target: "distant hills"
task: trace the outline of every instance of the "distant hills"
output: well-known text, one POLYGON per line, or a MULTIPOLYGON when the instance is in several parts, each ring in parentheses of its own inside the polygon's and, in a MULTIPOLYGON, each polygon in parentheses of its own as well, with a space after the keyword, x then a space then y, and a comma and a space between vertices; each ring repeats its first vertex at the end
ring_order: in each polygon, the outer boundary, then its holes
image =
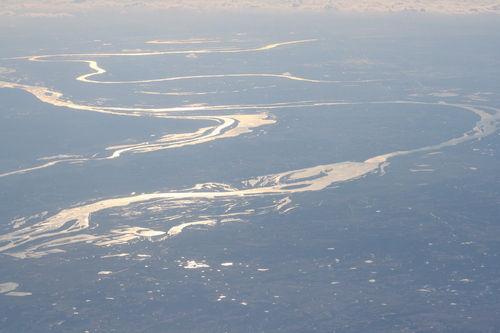
POLYGON ((0 15, 61 17, 74 14, 81 10, 97 9, 114 7, 126 9, 131 7, 158 8, 173 8, 203 10, 216 9, 233 9, 273 10, 323 12, 334 11, 375 12, 401 12, 406 11, 459 14, 492 13, 500 14, 500 3, 496 0, 386 0, 372 1, 350 0, 175 0, 151 1, 117 0, 112 1, 90 0, 2 0, 0 4, 0 15))

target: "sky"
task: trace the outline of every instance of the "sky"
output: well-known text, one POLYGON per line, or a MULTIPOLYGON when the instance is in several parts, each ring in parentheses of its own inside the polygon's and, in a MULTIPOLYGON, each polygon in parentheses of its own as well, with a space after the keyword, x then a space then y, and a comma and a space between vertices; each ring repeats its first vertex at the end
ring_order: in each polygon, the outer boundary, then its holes
POLYGON ((496 0, 165 0, 161 1, 155 0, 114 0, 110 1, 94 0, 0 0, 0 15, 17 16, 42 16, 53 17, 70 16, 79 11, 103 8, 118 8, 129 9, 134 7, 194 9, 198 10, 211 9, 273 9, 295 11, 312 11, 316 12, 335 11, 350 11, 363 12, 367 11, 384 12, 394 12, 407 11, 440 13, 463 14, 493 13, 500 14, 500 2, 496 0))

